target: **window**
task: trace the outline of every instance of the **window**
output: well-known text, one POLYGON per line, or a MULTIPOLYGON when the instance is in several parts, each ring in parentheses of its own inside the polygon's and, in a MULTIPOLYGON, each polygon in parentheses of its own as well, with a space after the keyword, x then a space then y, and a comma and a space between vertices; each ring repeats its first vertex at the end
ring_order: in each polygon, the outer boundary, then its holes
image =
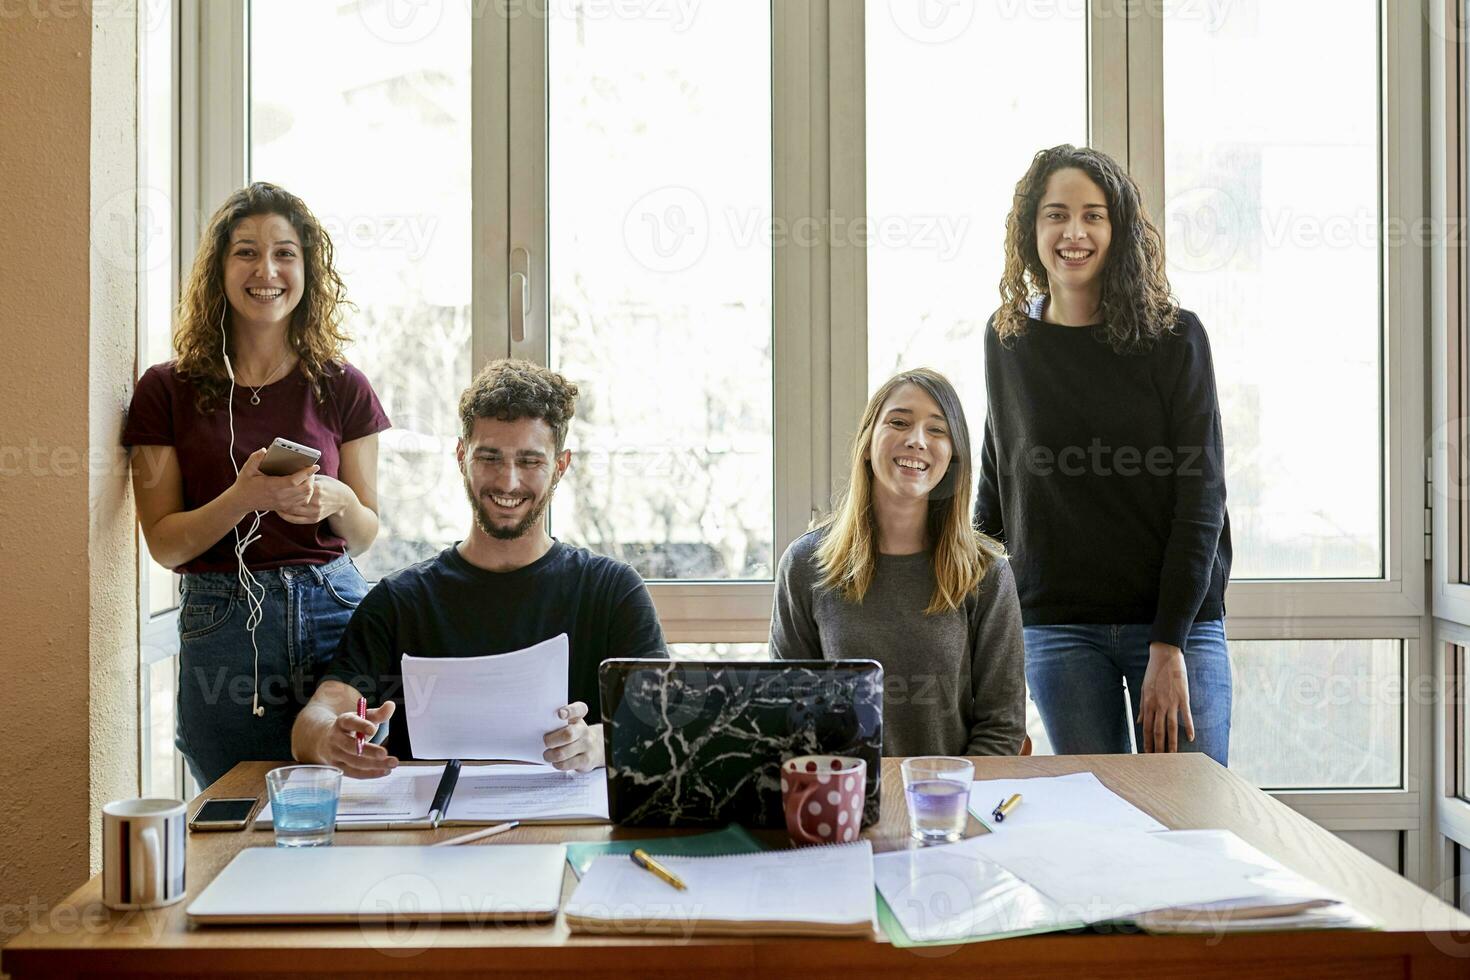
POLYGON ((771 289, 772 214, 770 12, 756 4, 708 4, 687 22, 651 10, 639 17, 584 5, 555 6, 547 16, 549 364, 581 387, 577 421, 572 428, 573 465, 552 507, 552 531, 572 542, 628 561, 647 579, 698 580, 771 579, 775 560, 771 289))
POLYGON ((928 365, 946 374, 959 393, 978 455, 986 409, 982 331, 998 304, 1007 216, 1015 187, 1038 150, 1065 142, 1086 146, 1088 133, 1088 35, 1086 15, 1079 5, 977 4, 956 6, 926 19, 910 4, 866 0, 866 107, 867 225, 852 231, 853 245, 868 245, 868 391, 901 369, 928 365), (1046 51, 1046 71, 1034 70, 1038 51, 1046 51))
POLYGON ((247 29, 200 61, 205 75, 240 89, 240 131, 207 134, 216 171, 242 140, 250 165, 210 186, 274 179, 305 198, 333 232, 353 300, 351 358, 371 377, 396 426, 381 437, 383 533, 363 563, 370 576, 430 554, 464 531, 465 507, 453 461, 455 396, 479 365, 507 353, 553 366, 582 387, 573 467, 552 508, 553 534, 629 560, 647 577, 676 655, 762 656, 776 561, 843 483, 848 440, 869 389, 898 368, 928 363, 951 375, 977 431, 985 413, 981 330, 995 306, 1009 198, 1035 150, 1062 142, 1093 144, 1128 163, 1165 235, 1170 277, 1183 304, 1199 313, 1212 338, 1225 420, 1235 569, 1229 600, 1237 673, 1235 768, 1270 787, 1351 790, 1407 785, 1423 713, 1394 686, 1416 670, 1421 574, 1420 272, 1412 248, 1383 247, 1421 188, 1422 63, 1410 40, 1424 25, 1413 6, 1368 3, 962 4, 553 4, 531 16, 481 5, 251 2, 247 29), (1303 36, 1335 52, 1331 72, 1300 66, 1303 36), (1368 695, 1333 701, 1341 684, 1367 684, 1368 695))
POLYGON ((453 451, 458 433, 457 396, 470 380, 471 328, 470 71, 469 4, 443 4, 438 20, 397 24, 375 0, 333 4, 306 4, 283 0, 253 0, 250 5, 249 178, 279 184, 306 201, 333 239, 337 267, 357 308, 345 322, 353 341, 347 357, 368 376, 394 426, 379 436, 380 535, 358 564, 369 580, 435 553, 463 534, 467 514, 453 451))
POLYGON ((1251 782, 1269 789, 1361 788, 1384 789, 1401 787, 1403 781, 1405 678, 1402 640, 1233 640, 1230 644, 1234 685, 1230 765, 1251 782))
POLYGON ((1311 0, 1285 4, 1254 1, 1231 6, 1219 19, 1201 16, 1200 4, 1176 4, 1163 20, 1163 110, 1168 274, 1182 304, 1198 313, 1211 336, 1224 423, 1234 556, 1233 579, 1377 578, 1384 573, 1382 346, 1379 159, 1379 29, 1376 3, 1311 0), (1299 55, 1308 36, 1313 46, 1333 52, 1331 71, 1299 55))

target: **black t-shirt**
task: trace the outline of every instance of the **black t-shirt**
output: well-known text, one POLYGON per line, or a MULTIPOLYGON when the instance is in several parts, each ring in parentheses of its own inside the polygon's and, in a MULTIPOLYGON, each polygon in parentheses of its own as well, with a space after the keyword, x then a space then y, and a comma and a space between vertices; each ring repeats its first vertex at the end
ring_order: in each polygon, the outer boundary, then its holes
POLYGON ((410 759, 408 724, 402 696, 401 660, 404 653, 424 657, 477 656, 513 652, 566 632, 570 645, 568 703, 581 700, 589 704, 588 724, 601 720, 597 669, 604 660, 619 657, 667 658, 667 649, 652 600, 639 574, 625 563, 556 541, 546 555, 529 565, 507 573, 490 572, 470 564, 453 545, 433 558, 389 574, 370 590, 352 617, 326 676, 359 689, 372 708, 389 699, 397 703, 386 746, 396 758, 410 759))

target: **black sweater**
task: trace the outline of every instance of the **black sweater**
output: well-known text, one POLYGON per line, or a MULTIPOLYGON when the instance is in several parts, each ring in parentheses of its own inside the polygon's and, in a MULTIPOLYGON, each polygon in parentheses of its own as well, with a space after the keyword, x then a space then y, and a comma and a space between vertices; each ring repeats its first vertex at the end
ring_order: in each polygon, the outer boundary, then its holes
POLYGON ((988 403, 975 522, 979 529, 1003 541, 1010 551, 1025 625, 1152 623, 1150 640, 1183 647, 1192 623, 1222 617, 1231 558, 1219 407, 1208 338, 1197 316, 1181 309, 1173 334, 1166 335, 1146 354, 1118 354, 1098 337, 1102 328, 1060 326, 1033 319, 1008 349, 1001 345, 992 320, 985 333, 988 403))

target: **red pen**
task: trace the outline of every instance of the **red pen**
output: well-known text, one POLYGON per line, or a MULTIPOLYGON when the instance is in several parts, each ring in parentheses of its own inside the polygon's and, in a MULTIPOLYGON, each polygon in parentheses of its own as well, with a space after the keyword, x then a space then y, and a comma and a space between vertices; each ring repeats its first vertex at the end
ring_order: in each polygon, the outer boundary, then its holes
MULTIPOLYGON (((359 718, 365 718, 366 712, 366 702, 365 697, 360 696, 357 705, 357 714, 359 718)), ((356 735, 356 751, 358 756, 361 756, 365 737, 364 733, 358 732, 356 735)))

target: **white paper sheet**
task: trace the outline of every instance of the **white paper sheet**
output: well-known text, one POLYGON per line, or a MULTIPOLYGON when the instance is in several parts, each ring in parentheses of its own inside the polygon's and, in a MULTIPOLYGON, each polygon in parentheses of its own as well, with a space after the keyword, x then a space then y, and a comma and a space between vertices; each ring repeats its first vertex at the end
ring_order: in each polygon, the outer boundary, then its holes
POLYGON ((1079 919, 1066 920, 1059 905, 1002 867, 981 857, 975 848, 976 837, 955 844, 893 851, 874 856, 874 881, 908 937, 915 942, 968 941, 1083 926, 1079 919))
POLYGON ((548 766, 463 766, 445 817, 448 821, 553 820, 585 817, 605 820, 609 818, 606 771, 600 768, 588 773, 563 772, 548 766))
POLYGON ((523 650, 481 657, 418 657, 405 654, 402 659, 404 697, 411 749, 415 758, 476 760, 497 759, 543 762, 545 734, 565 725, 555 712, 567 702, 569 647, 566 633, 523 650))
POLYGON ((1112 827, 1154 832, 1167 830, 1165 826, 1110 790, 1091 772, 1080 772, 1061 776, 983 780, 973 782, 970 794, 970 811, 991 830, 1004 833, 1013 829, 1063 821, 1083 821, 1094 827, 1112 827), (1023 799, 1002 822, 996 822, 992 815, 997 803, 1018 792, 1023 799))
POLYGON ((974 853, 1005 868, 1061 906, 1064 915, 1091 923, 1131 917, 1145 911, 1251 897, 1260 893, 1260 887, 1252 879, 1260 868, 1225 856, 1167 842, 1156 835, 1130 829, 1104 828, 1076 822, 1055 822, 973 837, 974 853))

